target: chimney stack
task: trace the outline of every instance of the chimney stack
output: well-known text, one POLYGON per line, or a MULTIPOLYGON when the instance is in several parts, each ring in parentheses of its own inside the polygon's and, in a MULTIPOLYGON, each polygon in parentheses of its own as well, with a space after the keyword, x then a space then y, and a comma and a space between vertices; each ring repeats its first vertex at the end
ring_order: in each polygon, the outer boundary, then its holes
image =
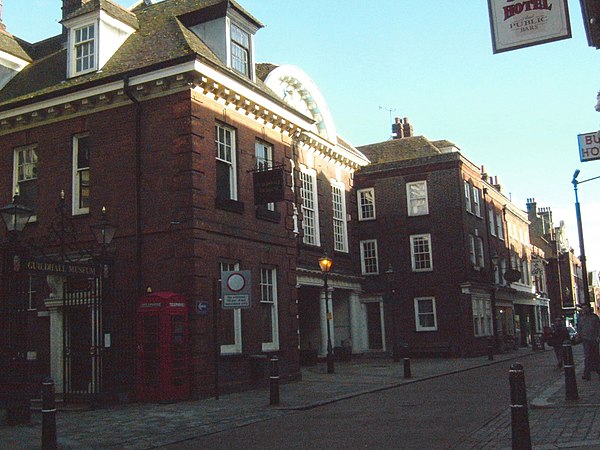
POLYGON ((394 139, 400 139, 413 136, 413 126, 409 123, 408 118, 402 118, 396 117, 395 122, 392 126, 392 134, 394 139))
POLYGON ((489 176, 485 169, 485 167, 483 164, 481 167, 481 179, 485 182, 487 182, 489 176))

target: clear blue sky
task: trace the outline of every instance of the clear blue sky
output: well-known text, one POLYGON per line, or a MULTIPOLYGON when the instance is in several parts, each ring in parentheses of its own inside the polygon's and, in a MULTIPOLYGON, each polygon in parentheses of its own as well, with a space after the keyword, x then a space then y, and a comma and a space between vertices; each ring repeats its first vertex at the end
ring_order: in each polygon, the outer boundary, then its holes
MULTIPOLYGON (((570 39, 493 55, 486 1, 408 0, 330 0, 237 0, 266 27, 256 34, 257 61, 297 65, 310 75, 321 90, 333 116, 339 134, 356 146, 387 140, 390 134, 390 116, 408 117, 417 135, 453 141, 476 165, 485 165, 488 173, 499 177, 505 192, 524 210, 526 198, 535 198, 539 207, 551 207, 556 225, 561 219, 566 222, 571 245, 579 255, 573 187, 570 182, 575 169, 581 169, 580 180, 600 175, 600 161, 580 163, 576 135, 600 130, 600 114, 594 110, 596 93, 600 90, 600 51, 587 46, 578 0, 568 0, 573 35, 570 39)), ((3 0, 3 20, 9 32, 31 43, 60 32, 61 0, 3 0)), ((600 180, 579 185, 588 270, 600 269, 600 180)), ((118 0, 122 6, 130 6, 135 0, 118 0)))

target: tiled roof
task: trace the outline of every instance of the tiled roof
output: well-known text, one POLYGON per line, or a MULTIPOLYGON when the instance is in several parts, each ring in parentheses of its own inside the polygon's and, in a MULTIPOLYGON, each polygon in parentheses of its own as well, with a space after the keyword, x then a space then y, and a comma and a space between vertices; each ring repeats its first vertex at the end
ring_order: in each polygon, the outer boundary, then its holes
POLYGON ((131 12, 110 0, 90 0, 81 7, 63 19, 61 22, 98 10, 103 10, 113 17, 137 30, 138 24, 136 16, 131 12))
POLYGON ((0 31, 0 50, 10 54, 19 58, 26 61, 32 61, 32 57, 30 55, 31 49, 31 45, 15 37, 9 33, 5 31, 0 31))
POLYGON ((387 141, 358 147, 358 150, 365 154, 373 163, 382 163, 412 159, 438 155, 443 153, 426 138, 422 136, 413 136, 400 139, 395 139, 387 141))
MULTIPOLYGON (((152 69, 168 64, 192 60, 199 56, 235 77, 240 77, 232 70, 226 67, 201 39, 183 25, 177 17, 201 9, 221 3, 227 0, 167 0, 151 5, 141 4, 133 10, 139 25, 137 31, 131 35, 100 71, 87 74, 66 80, 66 51, 62 49, 46 55, 35 61, 14 77, 0 92, 0 109, 5 109, 11 105, 22 102, 26 102, 37 97, 55 94, 60 91, 78 88, 88 84, 117 79, 126 75, 152 69)), ((91 3, 109 8, 111 3, 106 0, 93 0, 82 7, 87 8, 91 3)), ((253 17, 232 0, 228 2, 238 8, 246 16, 253 17)), ((263 83, 259 82, 259 87, 272 95, 265 87, 263 83)), ((48 41, 61 38, 58 36, 48 41)))

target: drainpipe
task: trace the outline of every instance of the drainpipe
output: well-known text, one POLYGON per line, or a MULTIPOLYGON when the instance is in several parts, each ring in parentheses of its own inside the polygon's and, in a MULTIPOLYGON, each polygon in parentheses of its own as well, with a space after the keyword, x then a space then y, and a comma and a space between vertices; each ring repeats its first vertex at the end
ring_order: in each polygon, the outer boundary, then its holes
POLYGON ((135 254, 136 268, 136 294, 141 297, 142 294, 142 229, 141 180, 142 176, 141 163, 141 106, 139 100, 135 97, 131 91, 131 87, 129 83, 129 77, 124 77, 124 91, 128 98, 132 101, 135 106, 135 204, 136 226, 135 234, 136 248, 135 254))

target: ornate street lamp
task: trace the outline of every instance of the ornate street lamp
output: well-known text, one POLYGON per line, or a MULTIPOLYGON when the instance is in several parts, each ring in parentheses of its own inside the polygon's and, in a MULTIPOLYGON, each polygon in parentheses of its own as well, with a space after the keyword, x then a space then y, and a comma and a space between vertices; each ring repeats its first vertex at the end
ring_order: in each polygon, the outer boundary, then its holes
POLYGON ((331 315, 329 310, 328 287, 328 274, 330 271, 333 263, 332 259, 328 257, 326 251, 319 260, 319 265, 323 275, 325 295, 326 322, 327 324, 327 373, 331 374, 335 372, 334 367, 334 359, 331 338, 331 315))
POLYGON ((108 246, 112 241, 118 227, 109 222, 106 217, 106 208, 102 206, 102 214, 101 219, 98 223, 90 225, 90 228, 96 240, 101 246, 101 251, 100 260, 103 278, 108 279, 109 277, 109 264, 106 257, 107 249, 108 246))
POLYGON ((29 208, 18 203, 19 196, 18 194, 13 197, 12 203, 0 209, 0 214, 9 232, 18 232, 22 231, 29 221, 34 212, 33 209, 29 208))
POLYGON ((90 225, 90 228, 96 239, 98 243, 102 246, 103 250, 111 243, 118 227, 109 222, 106 217, 106 208, 102 206, 102 214, 100 222, 90 225))

